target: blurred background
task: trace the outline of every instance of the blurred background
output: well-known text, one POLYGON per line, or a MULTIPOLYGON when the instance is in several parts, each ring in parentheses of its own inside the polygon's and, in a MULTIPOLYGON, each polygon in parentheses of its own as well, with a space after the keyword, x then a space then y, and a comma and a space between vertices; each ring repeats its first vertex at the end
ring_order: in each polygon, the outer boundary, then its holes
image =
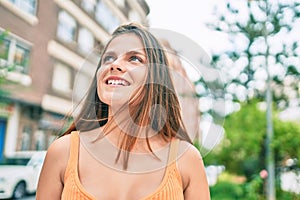
POLYGON ((177 32, 189 38, 207 54, 209 61, 197 58, 196 66, 187 65, 184 56, 184 49, 177 48, 169 41, 165 46, 175 52, 169 56, 174 70, 186 79, 183 88, 182 82, 174 83, 180 98, 185 123, 203 157, 210 186, 212 199, 288 199, 295 200, 300 199, 300 119, 300 0, 257 0, 219 1, 215 0, 207 2, 192 0, 181 1, 177 0, 51 0, 0 0, 0 161, 3 165, 0 169, 0 198, 10 198, 33 199, 36 183, 40 168, 36 165, 43 162, 31 162, 37 153, 45 151, 57 136, 73 107, 72 100, 81 97, 85 93, 102 49, 112 32, 118 25, 131 21, 137 21, 151 28, 162 28, 177 32), (23 166, 23 174, 6 176, 13 165, 23 166), (202 65, 214 71, 207 74, 200 70, 202 65), (26 192, 33 194, 25 197, 26 192))

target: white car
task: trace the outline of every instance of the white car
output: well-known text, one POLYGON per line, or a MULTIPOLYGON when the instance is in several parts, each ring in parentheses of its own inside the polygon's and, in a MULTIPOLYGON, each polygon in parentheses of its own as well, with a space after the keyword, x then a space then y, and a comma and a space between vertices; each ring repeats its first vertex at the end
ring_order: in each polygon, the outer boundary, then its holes
POLYGON ((42 166, 46 153, 45 151, 34 153, 26 165, 0 165, 0 199, 6 199, 8 198, 19 199, 23 197, 27 194, 36 192, 38 181, 42 166))

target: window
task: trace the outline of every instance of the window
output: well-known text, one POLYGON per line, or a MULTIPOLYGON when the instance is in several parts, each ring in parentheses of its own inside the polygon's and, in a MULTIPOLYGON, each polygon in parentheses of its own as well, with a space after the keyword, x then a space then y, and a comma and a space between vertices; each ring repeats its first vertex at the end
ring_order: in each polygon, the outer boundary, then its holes
POLYGON ((111 11, 110 8, 105 5, 105 4, 100 1, 97 4, 96 9, 95 18, 107 31, 111 33, 120 23, 119 21, 114 15, 111 11))
POLYGON ((46 139, 45 134, 42 130, 38 130, 34 133, 35 141, 35 150, 46 150, 46 141, 45 143, 46 139))
MULTIPOLYGON (((0 59, 8 60, 8 55, 9 51, 10 41, 8 40, 3 38, 3 40, 1 37, 0 42, 0 59)), ((0 64, 1 66, 1 62, 0 64)))
POLYGON ((57 63, 54 67, 52 82, 52 88, 56 91, 60 92, 65 93, 68 95, 71 93, 72 85, 72 72, 71 68, 67 66, 60 63, 57 63))
POLYGON ((88 90, 92 81, 92 76, 87 74, 82 71, 78 72, 80 73, 77 73, 74 85, 73 92, 73 97, 72 95, 73 101, 78 102, 82 100, 86 94, 86 93, 88 90))
POLYGON ((64 11, 62 11, 59 13, 58 20, 59 21, 58 23, 57 34, 58 38, 59 38, 66 42, 70 42, 75 41, 76 31, 77 26, 74 18, 64 11))
POLYGON ((22 10, 26 12, 27 13, 34 15, 36 15, 37 1, 35 0, 8 0, 12 3, 17 7, 22 10))
POLYGON ((81 5, 84 10, 91 14, 94 13, 95 10, 96 0, 82 0, 81 5))
POLYGON ((93 49, 94 45, 94 39, 93 35, 90 31, 85 28, 81 28, 79 31, 78 40, 78 44, 79 50, 80 50, 85 53, 87 53, 93 49))
POLYGON ((138 13, 134 10, 131 10, 129 13, 129 19, 132 21, 141 21, 142 20, 138 13))
POLYGON ((32 127, 33 126, 28 125, 24 125, 23 130, 21 136, 21 145, 20 150, 22 151, 26 151, 31 150, 31 140, 33 132, 32 127))
POLYGON ((30 51, 28 45, 26 45, 14 38, 9 36, 8 36, 1 40, 0 41, 0 68, 4 68, 11 67, 14 69, 14 72, 22 73, 23 74, 27 74, 28 72, 29 61, 30 55, 30 51))
POLYGON ((23 66, 28 66, 29 58, 29 50, 17 44, 15 48, 14 58, 14 62, 16 65, 16 71, 23 73, 28 73, 27 69, 28 68, 23 66))
POLYGON ((125 6, 125 0, 114 0, 114 1, 117 5, 118 6, 122 8, 126 7, 125 6))

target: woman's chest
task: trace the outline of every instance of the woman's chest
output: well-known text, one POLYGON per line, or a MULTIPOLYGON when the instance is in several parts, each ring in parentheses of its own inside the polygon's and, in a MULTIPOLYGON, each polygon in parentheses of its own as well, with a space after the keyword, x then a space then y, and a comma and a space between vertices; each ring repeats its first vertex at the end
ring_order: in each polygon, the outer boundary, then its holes
POLYGON ((97 199, 108 199, 129 200, 127 199, 135 200, 139 200, 144 198, 158 191, 164 185, 164 181, 165 169, 158 170, 154 172, 142 173, 126 173, 118 171, 104 167, 94 166, 79 169, 79 181, 82 186, 86 191, 97 199))

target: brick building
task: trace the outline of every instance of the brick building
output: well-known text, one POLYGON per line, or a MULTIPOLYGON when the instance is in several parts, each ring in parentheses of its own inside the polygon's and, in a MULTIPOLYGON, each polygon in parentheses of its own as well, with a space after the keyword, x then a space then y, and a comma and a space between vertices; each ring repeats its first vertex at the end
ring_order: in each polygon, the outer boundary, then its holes
MULTIPOLYGON (((119 24, 129 21, 138 21, 147 25, 146 17, 150 9, 144 0, 39 0, 0 0, 0 33, 4 38, 0 45, 0 67, 1 73, 5 72, 8 83, 1 85, 2 89, 10 93, 0 97, 0 159, 4 156, 8 157, 19 156, 28 156, 35 151, 45 150, 54 139, 56 131, 61 128, 62 118, 72 109, 72 91, 76 75, 84 63, 86 68, 95 66, 98 57, 95 53, 91 53, 92 48, 101 50, 104 42, 108 39, 110 34, 119 24), (6 73, 6 69, 12 65, 14 70, 6 73)), ((84 87, 89 84, 90 70, 81 70, 80 77, 80 84, 84 87)))

